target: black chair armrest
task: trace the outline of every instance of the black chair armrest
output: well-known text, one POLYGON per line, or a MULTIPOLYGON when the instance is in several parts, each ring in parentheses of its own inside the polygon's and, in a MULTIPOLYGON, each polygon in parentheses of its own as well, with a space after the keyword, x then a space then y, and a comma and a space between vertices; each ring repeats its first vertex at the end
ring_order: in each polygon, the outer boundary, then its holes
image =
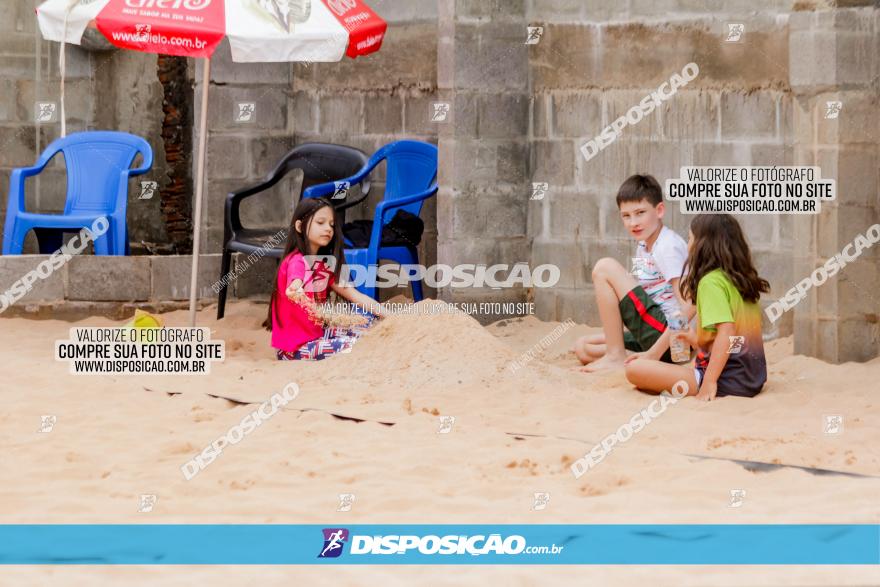
POLYGON ((224 241, 228 241, 232 234, 239 231, 243 228, 240 217, 240 204, 246 198, 258 194, 267 190, 279 182, 284 176, 284 172, 276 169, 263 182, 228 193, 225 204, 224 217, 224 222, 226 235, 224 241))

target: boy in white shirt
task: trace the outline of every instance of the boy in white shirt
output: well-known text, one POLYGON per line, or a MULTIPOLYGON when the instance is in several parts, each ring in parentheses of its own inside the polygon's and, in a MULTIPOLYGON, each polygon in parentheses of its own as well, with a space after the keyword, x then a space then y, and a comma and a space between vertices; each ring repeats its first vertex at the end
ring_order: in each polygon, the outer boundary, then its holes
POLYGON ((693 315, 693 307, 682 299, 678 287, 688 252, 686 240, 662 224, 665 209, 661 187, 655 178, 649 175, 633 175, 621 185, 616 198, 622 221, 631 235, 638 243, 633 272, 629 271, 614 259, 602 258, 595 265, 592 272, 595 293, 604 334, 581 337, 575 343, 574 352, 584 366, 580 370, 590 372, 613 368, 622 368, 627 360, 627 350, 635 351, 637 356, 670 362, 668 324, 678 310, 688 319, 693 315))

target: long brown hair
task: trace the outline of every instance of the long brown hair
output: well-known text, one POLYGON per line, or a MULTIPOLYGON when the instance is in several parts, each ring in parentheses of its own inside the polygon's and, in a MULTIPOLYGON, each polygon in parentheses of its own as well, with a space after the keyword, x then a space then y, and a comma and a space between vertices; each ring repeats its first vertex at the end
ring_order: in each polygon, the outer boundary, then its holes
MULTIPOLYGON (((288 235, 284 252, 282 262, 293 252, 299 252, 304 255, 321 255, 332 256, 336 261, 332 273, 337 283, 343 262, 343 244, 342 231, 338 221, 338 215, 330 200, 323 198, 309 198, 301 200, 295 209, 288 228, 288 235), (314 252, 309 250, 308 232, 312 221, 317 212, 328 206, 333 212, 334 227, 332 240, 325 246, 314 252), (297 221, 301 222, 299 231, 295 229, 297 221)), ((281 267, 280 263, 273 284, 273 290, 266 319, 263 324, 264 328, 271 331, 273 312, 280 325, 281 320, 276 301, 280 295, 285 295, 285 292, 279 292, 278 277, 281 267)))
POLYGON ((690 228, 694 241, 689 253, 680 285, 680 291, 684 299, 696 300, 697 287, 702 277, 716 269, 724 271, 745 300, 754 304, 758 301, 762 292, 769 292, 770 288, 768 281, 759 276, 754 266, 746 239, 737 220, 728 214, 700 214, 692 222, 690 228))

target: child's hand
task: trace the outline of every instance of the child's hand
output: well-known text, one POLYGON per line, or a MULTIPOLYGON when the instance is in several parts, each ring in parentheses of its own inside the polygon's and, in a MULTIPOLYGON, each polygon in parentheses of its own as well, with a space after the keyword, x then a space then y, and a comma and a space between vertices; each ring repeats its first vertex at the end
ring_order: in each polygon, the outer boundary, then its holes
POLYGON ((623 364, 628 364, 635 360, 640 359, 650 359, 654 358, 650 356, 648 352, 635 352, 626 357, 623 364))
POLYGON ((689 329, 684 331, 679 331, 672 333, 671 337, 670 342, 676 338, 681 339, 694 349, 697 345, 697 340, 696 333, 689 329))
POLYGON ((291 283, 286 290, 285 294, 287 298, 291 301, 296 303, 301 302, 307 297, 302 287, 294 287, 294 283, 291 283))
POLYGON ((704 380, 699 387, 699 391, 695 398, 705 401, 711 401, 715 399, 717 391, 717 382, 707 381, 704 380))
POLYGON ((626 365, 637 359, 642 359, 658 361, 661 360, 662 354, 655 353, 651 348, 647 351, 633 353, 627 356, 623 363, 626 365))

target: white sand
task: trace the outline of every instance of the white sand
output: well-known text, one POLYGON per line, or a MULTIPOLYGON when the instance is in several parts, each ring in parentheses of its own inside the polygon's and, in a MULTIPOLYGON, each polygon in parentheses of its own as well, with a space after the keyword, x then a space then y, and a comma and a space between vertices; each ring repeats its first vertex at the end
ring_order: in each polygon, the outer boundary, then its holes
MULTIPOLYGON (((879 523, 880 479, 814 475, 792 468, 756 473, 726 460, 699 460, 689 454, 880 475, 880 399, 877 395, 880 361, 836 366, 792 353, 790 338, 768 344, 769 383, 757 399, 725 398, 708 404, 683 399, 579 480, 567 466, 653 399, 630 388, 622 374, 588 375, 567 370, 577 362, 568 350, 574 338, 595 329, 574 327, 538 358, 513 374, 506 366, 557 326, 530 318, 505 321, 484 329, 464 315, 401 316, 382 321, 347 354, 316 363, 276 361, 261 324, 266 306, 242 303, 230 305, 226 320, 214 321, 212 307, 200 313, 199 323, 213 328, 213 338, 225 340, 228 358, 207 376, 71 376, 65 363, 53 361, 54 340, 66 338, 71 322, 0 320, 0 356, 5 367, 0 424, 0 513, 3 523, 767 523, 879 523), (301 387, 300 397, 188 482, 179 467, 255 408, 226 400, 261 402, 292 381, 301 387), (826 414, 844 415, 844 433, 836 436, 822 433, 826 414), (151 513, 137 513, 139 494, 156 494, 159 500, 151 513), (544 511, 532 511, 534 492, 550 492, 552 501, 544 511), (340 492, 357 495, 351 512, 336 512, 340 492), (456 416, 451 433, 438 434, 439 414, 456 416), (58 417, 52 433, 37 433, 43 414, 58 417), (746 489, 743 507, 729 508, 731 489, 746 489), (364 419, 359 423, 330 415, 364 419)), ((442 567, 422 568, 361 566, 330 570, 309 567, 5 568, 3 584, 228 584, 261 578, 266 585, 289 584, 292 577, 307 584, 421 584, 442 585, 481 584, 500 579, 511 585, 566 583, 710 585, 871 585, 880 583, 880 569, 860 567, 442 567)), ((165 315, 168 326, 187 324, 185 311, 165 315)), ((77 326, 119 325, 96 317, 77 326)))

